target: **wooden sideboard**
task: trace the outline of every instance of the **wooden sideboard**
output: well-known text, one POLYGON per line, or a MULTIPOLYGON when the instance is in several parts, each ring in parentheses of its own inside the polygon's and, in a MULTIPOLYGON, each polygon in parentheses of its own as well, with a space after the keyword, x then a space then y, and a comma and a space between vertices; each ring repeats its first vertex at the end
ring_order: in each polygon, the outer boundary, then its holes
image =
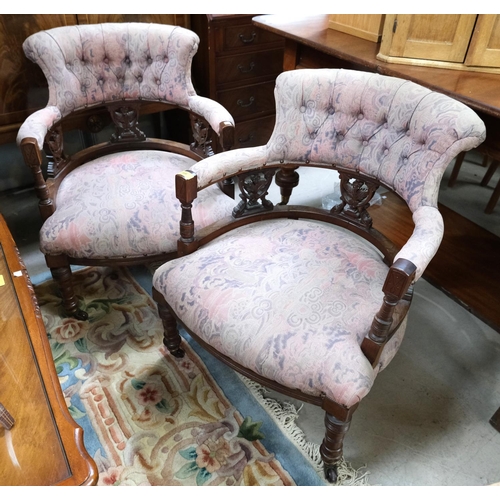
POLYGON ((191 16, 191 29, 200 36, 200 45, 193 61, 193 79, 197 92, 222 104, 232 115, 235 120, 235 148, 256 146, 267 143, 274 127, 275 112, 274 93, 275 79, 282 70, 284 42, 282 38, 252 25, 252 15, 202 14, 191 16))
POLYGON ((0 486, 95 485, 98 479, 97 467, 83 446, 83 431, 74 421, 69 414, 54 365, 46 332, 31 282, 4 219, 0 214, 0 400, 3 417, 0 426, 0 486))
POLYGON ((177 25, 189 28, 190 17, 186 14, 0 14, 0 144, 14 142, 20 125, 32 112, 45 106, 48 100, 48 93, 47 82, 40 68, 26 58, 22 49, 22 44, 27 37, 36 32, 61 26, 108 22, 154 22, 177 25))

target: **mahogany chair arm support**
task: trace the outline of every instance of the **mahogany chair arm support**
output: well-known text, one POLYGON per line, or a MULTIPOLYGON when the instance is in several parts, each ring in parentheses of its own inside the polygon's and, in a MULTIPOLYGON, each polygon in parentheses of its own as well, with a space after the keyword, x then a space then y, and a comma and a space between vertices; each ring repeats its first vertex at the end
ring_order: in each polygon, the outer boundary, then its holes
POLYGON ((228 121, 222 121, 219 126, 219 138, 220 144, 223 149, 223 151, 227 151, 231 149, 234 145, 235 137, 235 128, 234 124, 228 121))
POLYGON ((175 182, 176 195, 181 205, 180 236, 178 243, 178 255, 184 255, 191 253, 194 249, 194 223, 192 215, 192 203, 197 197, 197 175, 188 169, 177 174, 176 173, 175 182))
POLYGON ((30 137, 26 137, 21 140, 20 147, 25 162, 32 172, 34 179, 34 184, 35 192, 39 200, 39 207, 41 215, 44 220, 50 216, 55 210, 42 170, 42 155, 36 138, 30 137))
POLYGON ((390 268, 386 279, 382 289, 384 293, 383 303, 380 309, 374 318, 368 335, 363 340, 361 347, 362 351, 374 367, 378 362, 384 346, 390 337, 392 331, 393 317, 394 311, 400 300, 404 299, 415 278, 417 267, 410 261, 399 257, 390 268))

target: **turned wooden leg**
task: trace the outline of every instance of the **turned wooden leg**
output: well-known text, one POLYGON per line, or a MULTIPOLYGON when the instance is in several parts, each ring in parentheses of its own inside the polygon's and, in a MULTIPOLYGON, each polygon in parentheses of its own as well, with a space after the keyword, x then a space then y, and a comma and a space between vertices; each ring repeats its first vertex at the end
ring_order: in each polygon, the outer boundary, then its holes
POLYGON ((72 279, 72 273, 69 265, 64 267, 50 268, 52 276, 59 286, 61 291, 62 297, 63 305, 68 315, 72 316, 80 320, 88 320, 88 313, 78 308, 78 302, 74 290, 72 279))
POLYGON ((338 476, 338 464, 342 458, 343 454, 343 440, 350 426, 351 417, 350 414, 347 421, 339 420, 329 413, 325 413, 325 422, 326 430, 325 437, 320 448, 320 452, 324 465, 325 478, 331 483, 336 483, 338 476))
POLYGON ((490 165, 480 184, 480 185, 484 187, 487 186, 497 169, 500 165, 500 161, 496 160, 494 160, 490 165))
POLYGON ((455 185, 460 169, 465 157, 466 152, 462 152, 456 157, 455 164, 454 166, 448 182, 448 187, 452 187, 455 185))
POLYGON ((499 180, 486 207, 484 211, 487 214, 492 214, 500 198, 500 180, 499 180))
POLYGON ((276 185, 280 187, 281 201, 278 205, 286 205, 288 202, 293 190, 299 183, 299 174, 295 170, 287 169, 282 169, 277 172, 275 180, 276 185))
MULTIPOLYGON (((172 355, 178 358, 184 357, 185 353, 183 349, 180 346, 182 339, 179 333, 176 320, 163 298, 157 301, 159 315, 162 321, 164 329, 164 336, 163 343, 172 355)), ((159 296, 158 292, 155 296, 159 296)))

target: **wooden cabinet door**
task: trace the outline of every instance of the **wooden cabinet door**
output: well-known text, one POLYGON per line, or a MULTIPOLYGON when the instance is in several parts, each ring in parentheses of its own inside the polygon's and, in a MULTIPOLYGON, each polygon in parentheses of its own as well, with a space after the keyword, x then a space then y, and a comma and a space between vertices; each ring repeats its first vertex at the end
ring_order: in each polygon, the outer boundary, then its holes
POLYGON ((480 14, 478 18, 465 63, 470 66, 500 67, 500 15, 494 14, 480 14))
POLYGON ((386 41, 386 47, 381 48, 381 52, 392 57, 399 57, 463 63, 474 27, 477 15, 473 14, 429 14, 407 15, 398 14, 394 15, 387 15, 384 28, 384 36, 386 41), (388 32, 392 31, 389 37, 385 36, 388 32), (387 46, 387 39, 389 39, 389 46, 387 46))

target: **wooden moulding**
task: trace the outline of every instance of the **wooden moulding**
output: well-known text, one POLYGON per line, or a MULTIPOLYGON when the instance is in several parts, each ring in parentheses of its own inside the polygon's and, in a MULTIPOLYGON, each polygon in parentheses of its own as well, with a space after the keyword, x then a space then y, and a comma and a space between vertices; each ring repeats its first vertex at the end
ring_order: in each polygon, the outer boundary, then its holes
POLYGON ((361 38, 375 42, 379 42, 381 39, 385 18, 385 14, 329 14, 328 27, 332 29, 356 36, 361 38))

